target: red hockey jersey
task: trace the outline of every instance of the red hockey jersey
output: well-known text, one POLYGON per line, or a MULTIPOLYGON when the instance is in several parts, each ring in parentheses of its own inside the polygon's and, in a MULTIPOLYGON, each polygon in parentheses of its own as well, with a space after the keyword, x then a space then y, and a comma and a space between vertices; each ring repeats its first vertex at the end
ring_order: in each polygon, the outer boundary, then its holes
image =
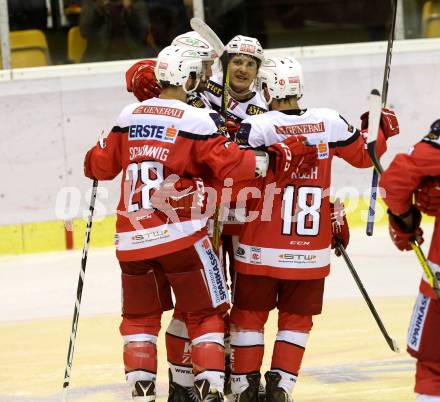
MULTIPOLYGON (((329 196, 332 158, 336 156, 342 158, 355 167, 364 168, 371 166, 364 137, 359 131, 349 124, 335 111, 328 109, 310 109, 281 112, 273 111, 244 120, 238 134, 240 143, 246 142, 252 147, 268 146, 282 140, 291 135, 305 135, 309 143, 318 146, 318 158, 317 165, 307 172, 297 174, 293 173, 292 177, 278 181, 269 173, 264 181, 264 192, 259 199, 254 199, 247 204, 250 210, 261 212, 258 218, 245 224, 240 235, 239 244, 235 251, 236 271, 246 274, 262 275, 283 279, 313 279, 325 277, 329 274, 331 231, 329 196)), ((380 131, 377 143, 377 155, 382 155, 386 149, 386 140, 380 131)))
POLYGON ((243 151, 218 131, 219 117, 213 110, 195 108, 177 100, 153 98, 140 103, 131 104, 124 108, 107 138, 106 145, 102 150, 98 144, 88 152, 85 163, 90 175, 100 180, 112 180, 122 171, 121 194, 117 210, 117 217, 115 242, 118 259, 122 261, 142 260, 170 253, 188 247, 206 234, 206 219, 184 219, 176 223, 166 221, 164 216, 153 210, 149 199, 155 189, 159 188, 165 178, 174 173, 181 177, 215 177, 221 180, 230 177, 235 181, 250 179, 255 176, 255 155, 253 151, 243 151))
MULTIPOLYGON (((382 175, 380 181, 380 185, 386 192, 384 200, 394 214, 401 214, 409 210, 412 203, 413 194, 419 185, 423 177, 430 176, 440 176, 440 139, 438 134, 430 133, 419 143, 412 148, 409 154, 398 154, 391 163, 387 170, 382 175)), ((435 274, 440 275, 440 218, 436 218, 428 256, 428 263, 435 274)), ((423 271, 423 276, 420 287, 420 291, 425 295, 433 298, 437 297, 427 281, 426 276, 423 271)))

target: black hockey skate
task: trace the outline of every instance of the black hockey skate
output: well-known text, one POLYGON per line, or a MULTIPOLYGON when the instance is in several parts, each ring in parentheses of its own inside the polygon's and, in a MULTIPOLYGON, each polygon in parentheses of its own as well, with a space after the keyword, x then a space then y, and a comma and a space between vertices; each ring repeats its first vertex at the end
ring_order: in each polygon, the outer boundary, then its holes
POLYGON ((195 381, 194 386, 195 392, 199 401, 202 402, 220 402, 224 401, 223 394, 217 391, 210 391, 210 384, 208 380, 204 379, 203 380, 199 380, 195 381))
POLYGON ((277 386, 281 379, 281 375, 276 372, 267 371, 265 375, 266 383, 266 399, 265 397, 266 402, 293 402, 288 393, 282 388, 277 386))
POLYGON ((186 387, 181 385, 174 382, 169 383, 169 391, 168 402, 197 402, 199 401, 196 394, 195 390, 191 387, 186 387))
POLYGON ((261 375, 260 373, 252 373, 246 375, 246 378, 249 384, 249 385, 244 391, 239 394, 234 394, 234 402, 260 402, 259 396, 259 392, 261 375))
POLYGON ((155 385, 154 381, 140 380, 136 381, 134 389, 132 393, 133 400, 137 402, 148 402, 155 401, 155 385))
POLYGON ((173 381, 173 377, 170 369, 168 370, 169 384, 169 394, 167 402, 198 402, 197 396, 193 387, 186 387, 179 384, 173 381))

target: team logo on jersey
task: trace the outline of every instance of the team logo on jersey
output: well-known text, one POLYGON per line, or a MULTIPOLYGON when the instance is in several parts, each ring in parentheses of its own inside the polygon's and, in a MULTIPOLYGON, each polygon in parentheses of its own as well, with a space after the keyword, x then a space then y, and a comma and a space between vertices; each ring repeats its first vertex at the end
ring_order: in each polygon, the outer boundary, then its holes
POLYGON ((261 248, 255 247, 251 247, 250 250, 250 263, 255 264, 262 264, 261 255, 261 248))
POLYGON ((205 108, 205 105, 201 98, 197 97, 193 97, 189 99, 189 104, 194 107, 199 108, 205 108))
POLYGON ((218 97, 221 96, 222 92, 222 86, 210 80, 209 80, 207 84, 207 90, 214 95, 218 97))
POLYGON ((176 139, 178 134, 177 130, 174 125, 168 127, 160 125, 132 125, 129 127, 128 138, 130 140, 147 140, 145 139, 163 141, 174 143, 176 139))
POLYGON ((249 104, 246 109, 246 114, 251 115, 249 116, 256 115, 257 115, 265 113, 267 110, 263 108, 256 105, 250 104, 249 104))
POLYGON ((309 123, 293 125, 283 126, 274 126, 277 134, 288 134, 297 135, 317 133, 324 132, 325 128, 324 122, 317 123, 309 123))
POLYGON ((440 146, 440 132, 431 132, 423 138, 422 141, 430 144, 437 148, 439 148, 440 146))
POLYGON ((329 150, 328 143, 327 143, 322 140, 319 140, 321 141, 317 144, 318 158, 319 159, 324 159, 329 158, 329 150))

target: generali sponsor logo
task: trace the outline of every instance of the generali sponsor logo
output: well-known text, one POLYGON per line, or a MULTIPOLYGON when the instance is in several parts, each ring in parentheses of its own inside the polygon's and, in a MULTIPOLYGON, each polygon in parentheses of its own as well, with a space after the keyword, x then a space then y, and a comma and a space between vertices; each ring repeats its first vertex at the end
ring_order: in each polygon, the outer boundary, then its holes
POLYGON ((133 112, 133 114, 144 114, 161 115, 170 117, 181 118, 184 114, 184 110, 176 108, 156 106, 141 105, 136 108, 133 112))
POLYGON ((325 126, 323 121, 318 123, 310 123, 294 125, 284 126, 276 126, 275 124, 275 129, 277 134, 302 134, 319 133, 325 131, 325 126))
POLYGON ((247 44, 241 44, 240 47, 239 51, 242 52, 251 53, 255 53, 256 48, 255 45, 247 44))

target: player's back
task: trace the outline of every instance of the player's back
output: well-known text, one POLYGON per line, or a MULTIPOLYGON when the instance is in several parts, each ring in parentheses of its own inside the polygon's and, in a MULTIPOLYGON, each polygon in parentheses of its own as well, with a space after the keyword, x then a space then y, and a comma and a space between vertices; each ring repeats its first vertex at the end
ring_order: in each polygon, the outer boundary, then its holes
POLYGON ((331 161, 338 144, 348 141, 356 132, 335 111, 328 109, 310 109, 281 112, 273 111, 247 119, 243 122, 238 135, 239 141, 253 147, 265 147, 283 140, 292 135, 304 135, 308 142, 318 147, 318 160, 316 166, 306 172, 296 173, 277 181, 274 175, 269 172, 264 182, 263 190, 276 187, 272 205, 267 204, 273 197, 263 197, 253 200, 248 205, 249 210, 258 210, 260 214, 258 219, 246 224, 240 235, 240 244, 236 252, 237 271, 250 274, 265 275, 289 279, 308 279, 326 276, 329 270, 331 234, 329 196, 329 190, 331 175, 331 161))

